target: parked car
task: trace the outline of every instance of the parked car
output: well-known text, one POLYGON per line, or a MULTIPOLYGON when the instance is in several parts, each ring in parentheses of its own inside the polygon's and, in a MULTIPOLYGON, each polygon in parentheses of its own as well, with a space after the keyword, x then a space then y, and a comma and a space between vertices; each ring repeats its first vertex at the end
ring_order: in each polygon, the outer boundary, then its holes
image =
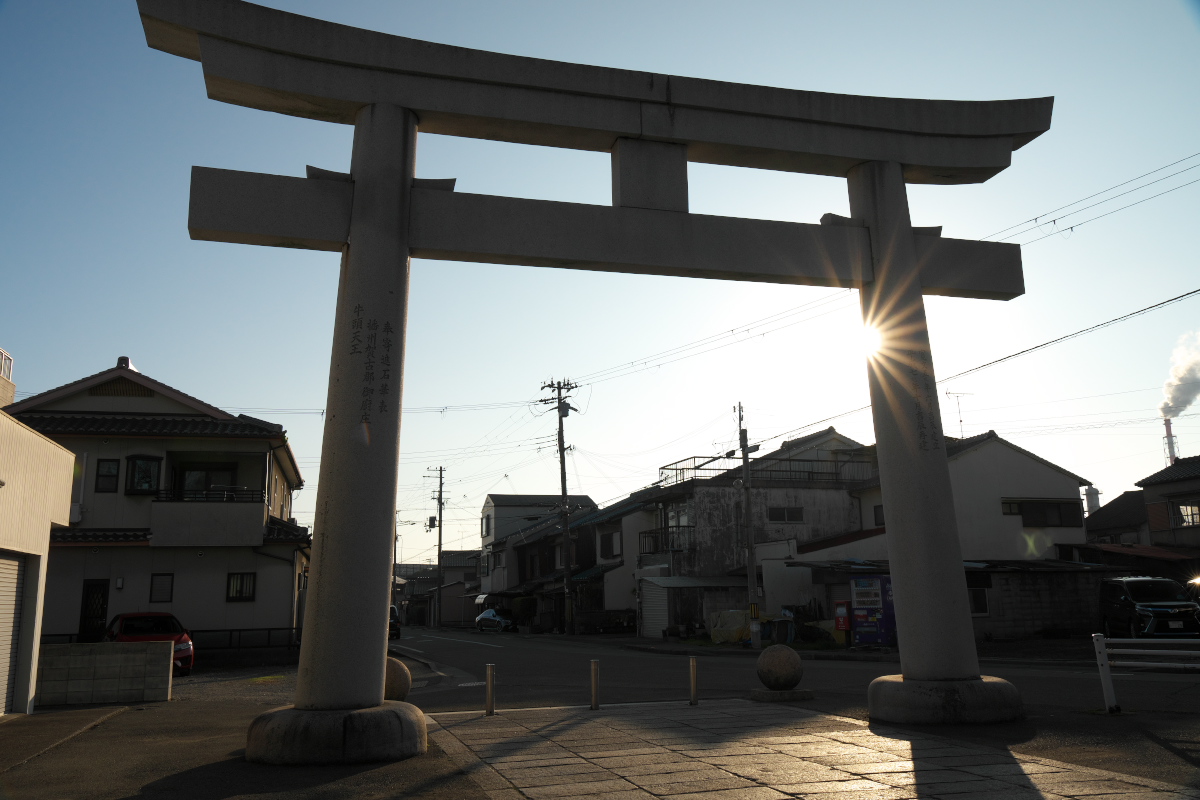
POLYGON ((476 626, 478 630, 516 631, 516 625, 510 612, 505 609, 494 608, 486 610, 476 617, 476 626))
POLYGON ((174 643, 173 662, 177 675, 188 675, 194 666, 195 650, 190 634, 172 614, 164 612, 121 613, 114 618, 106 630, 104 641, 116 642, 169 641, 174 643))
POLYGON ((397 606, 391 604, 389 614, 389 628, 388 639, 400 638, 401 634, 401 626, 399 612, 397 606))
POLYGON ((1157 637, 1200 637, 1200 606, 1183 586, 1171 579, 1144 577, 1127 577, 1107 580, 1101 584, 1100 611, 1106 636, 1118 638, 1157 637))

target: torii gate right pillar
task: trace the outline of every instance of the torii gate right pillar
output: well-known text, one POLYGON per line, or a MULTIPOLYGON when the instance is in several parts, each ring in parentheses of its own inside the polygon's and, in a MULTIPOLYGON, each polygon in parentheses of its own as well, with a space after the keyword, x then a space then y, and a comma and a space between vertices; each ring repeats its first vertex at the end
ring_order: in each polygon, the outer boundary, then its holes
POLYGON ((881 485, 885 505, 888 551, 893 587, 902 674, 879 677, 869 686, 868 703, 871 719, 902 723, 1000 722, 1023 717, 1020 695, 1010 683, 997 678, 980 676, 930 348, 920 277, 901 164, 893 162, 868 162, 852 169, 848 176, 851 214, 869 228, 874 280, 861 288, 863 323, 880 331, 881 346, 869 359, 868 374, 881 485))

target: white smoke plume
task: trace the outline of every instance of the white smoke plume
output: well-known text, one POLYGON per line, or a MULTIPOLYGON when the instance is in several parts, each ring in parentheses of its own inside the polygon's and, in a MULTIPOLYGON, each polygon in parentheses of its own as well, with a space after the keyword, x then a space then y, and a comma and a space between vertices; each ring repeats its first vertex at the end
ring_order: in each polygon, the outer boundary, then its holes
POLYGON ((1160 406, 1160 412, 1163 418, 1175 418, 1185 411, 1196 399, 1200 392, 1200 332, 1182 335, 1173 352, 1169 379, 1164 383, 1163 392, 1166 398, 1160 406))

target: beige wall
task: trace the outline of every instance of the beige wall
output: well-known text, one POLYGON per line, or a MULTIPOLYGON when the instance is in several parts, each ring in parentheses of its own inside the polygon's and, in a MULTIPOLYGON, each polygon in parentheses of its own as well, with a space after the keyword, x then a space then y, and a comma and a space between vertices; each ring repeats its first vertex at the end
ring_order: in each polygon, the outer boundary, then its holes
POLYGON ((965 559, 998 559, 1016 560, 1055 558, 1054 543, 1085 543, 1085 528, 1023 528, 1020 516, 1006 516, 1001 513, 1001 498, 1041 498, 1079 501, 1081 488, 1077 480, 995 440, 962 454, 950 462, 956 514, 965 559))
MULTIPOLYGON (((1085 528, 1023 528, 1021 516, 1002 514, 1002 498, 1078 500, 1080 487, 1077 480, 998 441, 990 441, 950 460, 950 473, 962 552, 964 560, 1022 560, 1055 558, 1055 543, 1084 543, 1085 528)), ((888 559, 887 536, 876 536, 870 538, 801 555, 804 560, 846 559, 888 559)), ((873 527, 873 505, 883 503, 879 488, 860 493, 864 526, 873 527)))
POLYGON ((43 554, 47 552, 51 523, 65 525, 69 523, 70 495, 74 457, 69 451, 20 423, 4 412, 0 412, 0 479, 5 485, 0 488, 0 549, 33 554, 43 554))
POLYGON ((192 546, 205 547, 228 546, 257 546, 263 543, 267 512, 264 504, 251 502, 156 502, 151 504, 150 527, 153 533, 150 543, 151 547, 165 547, 192 546))
POLYGON ((83 580, 109 578, 108 620, 120 613, 162 611, 174 614, 187 629, 294 627, 293 612, 296 582, 295 547, 282 545, 263 546, 258 554, 248 547, 56 546, 50 558, 43 632, 48 635, 71 634, 78 632, 83 580), (256 599, 252 602, 226 602, 226 576, 232 572, 256 572, 256 599), (153 573, 174 573, 174 590, 172 603, 149 603, 150 577, 153 573), (124 589, 116 589, 116 578, 122 578, 124 589), (281 561, 262 554, 268 553, 286 560, 281 561))
MULTIPOLYGON (((125 487, 128 465, 126 458, 132 455, 146 455, 164 458, 160 481, 161 488, 168 487, 171 466, 202 462, 237 463, 236 484, 252 489, 264 489, 263 475, 269 443, 257 440, 237 441, 214 439, 180 439, 77 437, 62 437, 59 442, 74 453, 77 466, 71 501, 78 504, 79 515, 75 523, 80 527, 129 528, 151 528, 153 495, 125 495, 125 487), (98 459, 116 459, 121 461, 117 492, 95 492, 97 463, 98 459)), ((279 512, 287 501, 277 495, 272 512, 281 517, 288 516, 279 512)))
POLYGON ((52 524, 65 525, 69 522, 71 485, 74 457, 69 451, 18 422, 4 412, 0 412, 0 479, 5 483, 0 489, 0 550, 24 554, 24 582, 21 602, 22 612, 20 621, 21 637, 17 644, 13 709, 30 714, 33 709, 43 616, 50 532, 52 524))

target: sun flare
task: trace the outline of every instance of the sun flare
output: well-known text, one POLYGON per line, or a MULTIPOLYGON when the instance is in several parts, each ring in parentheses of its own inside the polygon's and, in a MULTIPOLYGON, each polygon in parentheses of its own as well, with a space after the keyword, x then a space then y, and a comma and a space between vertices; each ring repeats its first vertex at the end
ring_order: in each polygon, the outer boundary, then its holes
POLYGON ((882 335, 880 330, 876 327, 868 325, 863 327, 863 337, 862 341, 865 354, 870 357, 876 355, 879 351, 882 345, 882 335))

